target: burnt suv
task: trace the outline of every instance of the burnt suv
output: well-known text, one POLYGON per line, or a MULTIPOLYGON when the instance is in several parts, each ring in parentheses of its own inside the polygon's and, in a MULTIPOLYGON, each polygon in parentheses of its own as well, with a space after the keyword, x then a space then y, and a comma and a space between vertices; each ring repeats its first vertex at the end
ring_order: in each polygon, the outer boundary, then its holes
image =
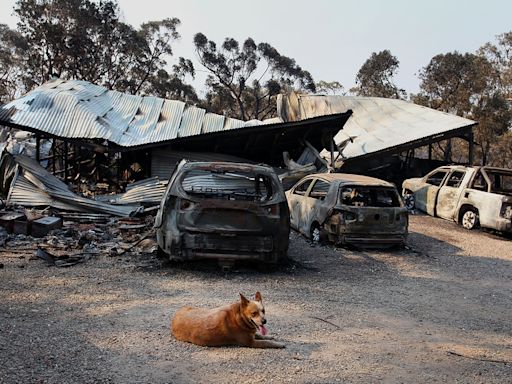
POLYGON ((157 240, 160 251, 168 255, 171 260, 213 259, 228 263, 238 260, 254 260, 273 265, 285 257, 288 248, 290 227, 288 206, 282 185, 273 169, 266 166, 238 163, 216 162, 192 162, 182 161, 177 167, 171 177, 156 217, 157 240))

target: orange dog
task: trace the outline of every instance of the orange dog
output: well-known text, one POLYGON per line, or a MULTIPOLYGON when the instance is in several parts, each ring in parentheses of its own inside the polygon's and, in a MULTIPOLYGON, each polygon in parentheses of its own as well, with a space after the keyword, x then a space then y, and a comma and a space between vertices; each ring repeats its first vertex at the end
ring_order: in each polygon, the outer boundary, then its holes
POLYGON ((241 301, 227 306, 211 309, 205 309, 186 307, 181 308, 175 315, 172 321, 172 333, 176 339, 204 346, 218 346, 235 345, 256 348, 284 348, 284 345, 271 341, 272 337, 267 336, 265 313, 261 293, 257 292, 254 300, 248 300, 240 293, 241 301), (259 329, 259 334, 255 333, 259 329))

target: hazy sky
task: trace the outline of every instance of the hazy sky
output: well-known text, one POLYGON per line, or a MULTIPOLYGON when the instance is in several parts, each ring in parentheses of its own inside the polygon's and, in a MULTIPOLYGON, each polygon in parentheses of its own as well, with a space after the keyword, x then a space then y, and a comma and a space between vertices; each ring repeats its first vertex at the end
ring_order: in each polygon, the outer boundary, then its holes
MULTIPOLYGON (((512 30, 512 0, 425 0, 361 0, 357 1, 313 0, 259 0, 255 1, 233 0, 120 0, 119 4, 126 22, 136 26, 145 21, 162 19, 168 17, 178 17, 182 23, 178 30, 182 37, 173 47, 176 57, 194 58, 193 35, 199 31, 219 44, 228 36, 241 41, 250 36, 257 42, 268 42, 282 54, 294 58, 298 64, 311 73, 315 80, 338 81, 347 89, 354 85, 356 73, 372 52, 388 49, 400 60, 399 72, 395 79, 396 84, 408 92, 417 92, 419 83, 417 72, 428 64, 433 55, 455 51, 473 52, 486 42, 495 41, 495 36, 512 30)), ((0 22, 15 26, 16 19, 11 16, 14 0, 0 0, 0 22)), ((196 67, 198 75, 194 85, 199 88, 205 76, 198 63, 196 67)))

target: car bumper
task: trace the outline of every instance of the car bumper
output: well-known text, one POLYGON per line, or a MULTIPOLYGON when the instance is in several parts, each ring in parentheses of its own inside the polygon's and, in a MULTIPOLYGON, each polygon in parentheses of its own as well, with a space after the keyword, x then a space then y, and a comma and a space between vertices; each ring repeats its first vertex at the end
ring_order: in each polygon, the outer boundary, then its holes
POLYGON ((503 218, 501 218, 496 221, 496 230, 500 231, 501 232, 505 232, 512 233, 512 220, 503 218))
POLYGON ((343 245, 344 244, 353 245, 362 248, 383 248, 405 244, 407 239, 407 234, 370 234, 348 233, 345 233, 334 236, 331 233, 329 236, 334 243, 343 245))
POLYGON ((222 260, 250 260, 268 262, 277 262, 279 257, 285 254, 288 247, 288 237, 284 238, 267 235, 242 234, 192 233, 186 232, 181 234, 180 241, 173 240, 172 236, 167 237, 165 232, 160 232, 157 237, 159 247, 168 254, 171 260, 217 259, 222 260))

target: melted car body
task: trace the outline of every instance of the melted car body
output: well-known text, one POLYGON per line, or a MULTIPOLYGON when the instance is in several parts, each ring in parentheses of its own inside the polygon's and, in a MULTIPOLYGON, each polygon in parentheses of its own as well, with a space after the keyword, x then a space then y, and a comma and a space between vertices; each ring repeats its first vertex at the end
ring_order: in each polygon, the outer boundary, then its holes
POLYGON ((289 204, 291 227, 295 229, 314 241, 318 241, 323 236, 337 244, 351 244, 362 247, 383 247, 405 243, 408 231, 408 213, 394 185, 379 179, 358 175, 338 173, 331 174, 313 174, 302 179, 286 193, 289 204))
POLYGON ((160 250, 169 255, 171 260, 185 260, 209 258, 221 260, 256 260, 268 263, 276 263, 285 256, 288 248, 290 227, 288 207, 282 186, 277 176, 272 168, 260 165, 220 162, 190 162, 182 161, 172 175, 166 192, 163 197, 155 222, 157 230, 157 240, 160 250))

